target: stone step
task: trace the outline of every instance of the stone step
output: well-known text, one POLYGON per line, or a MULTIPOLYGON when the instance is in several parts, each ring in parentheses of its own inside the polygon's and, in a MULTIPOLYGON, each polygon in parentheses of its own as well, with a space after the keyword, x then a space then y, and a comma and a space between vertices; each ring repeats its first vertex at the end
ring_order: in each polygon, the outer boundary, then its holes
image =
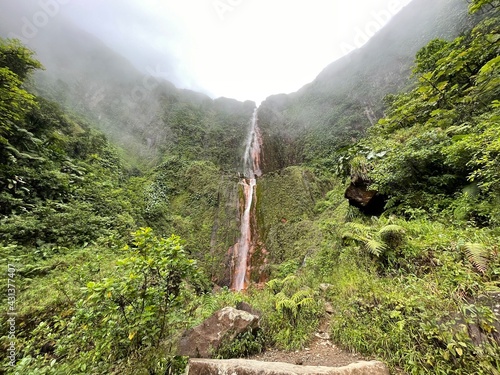
POLYGON ((300 375, 304 374, 313 375, 389 375, 389 371, 387 367, 384 363, 377 361, 362 361, 351 364, 347 366, 339 367, 311 366, 303 366, 279 362, 265 362, 252 360, 238 359, 221 360, 203 359, 190 359, 186 373, 188 375, 300 375))

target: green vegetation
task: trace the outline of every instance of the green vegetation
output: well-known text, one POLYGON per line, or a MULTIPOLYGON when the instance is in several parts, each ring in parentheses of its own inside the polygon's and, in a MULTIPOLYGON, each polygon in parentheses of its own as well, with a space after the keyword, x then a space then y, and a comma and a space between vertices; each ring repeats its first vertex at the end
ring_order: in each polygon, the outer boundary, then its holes
POLYGON ((265 342, 261 329, 256 332, 249 330, 239 335, 231 342, 223 342, 221 347, 217 351, 215 358, 223 359, 227 359, 245 357, 262 352, 265 342))
POLYGON ((289 275, 283 279, 273 279, 266 284, 271 290, 274 295, 270 298, 275 304, 275 309, 268 314, 268 318, 266 322, 268 332, 273 339, 272 343, 278 346, 287 349, 295 349, 305 345, 318 325, 321 310, 319 301, 315 292, 311 288, 302 286, 300 278, 294 275, 289 275))
MULTIPOLYGON (((351 147, 329 151, 338 165, 321 156, 308 162, 317 173, 329 168, 341 179, 347 173, 370 182, 372 187, 388 196, 385 213, 379 218, 365 218, 343 200, 341 182, 322 199, 316 198, 316 210, 308 214, 307 246, 314 249, 306 258, 302 240, 288 236, 285 228, 280 228, 281 239, 279 250, 288 255, 280 259, 282 266, 272 268, 278 273, 288 270, 301 278, 303 287, 317 290, 320 283, 330 284, 324 297, 335 309, 330 325, 333 339, 348 349, 379 358, 390 364, 394 371, 398 369, 411 374, 498 374, 500 349, 497 340, 500 326, 493 310, 498 301, 495 297, 500 291, 500 267, 498 202, 500 198, 498 134, 499 54, 498 18, 494 8, 491 15, 482 20, 470 31, 452 41, 434 40, 418 52, 413 73, 415 84, 411 91, 386 97, 386 116, 369 129, 367 136, 351 147), (294 262, 291 254, 298 254, 298 259, 294 262)), ((279 299, 292 312, 294 307, 289 294, 279 299)), ((285 227, 289 223, 277 223, 274 227, 285 227)), ((293 323, 293 313, 288 320, 293 323)))
POLYGON ((0 185, 2 189, 0 196, 0 232, 5 241, 12 245, 46 247, 81 245, 116 231, 123 232, 130 228, 134 221, 134 210, 130 207, 124 187, 127 172, 120 162, 115 151, 101 134, 90 128, 85 122, 67 117, 53 104, 31 95, 23 88, 21 78, 27 76, 31 70, 40 66, 31 56, 31 52, 17 43, 7 44, 3 41, 0 46, 4 73, 0 90, 2 105, 10 103, 2 112, 1 143, 0 154, 3 160, 0 171, 0 185))
MULTIPOLYGON (((238 195, 234 167, 240 154, 230 147, 224 148, 224 140, 191 139, 193 122, 180 119, 175 130, 179 145, 194 152, 182 153, 180 147, 165 151, 164 162, 152 170, 130 167, 120 156, 124 152, 114 148, 102 133, 84 118, 63 112, 57 105, 27 91, 30 73, 41 66, 30 51, 15 41, 2 41, 0 45, 1 80, 0 177, 0 249, 5 263, 15 267, 16 302, 16 370, 25 373, 108 373, 112 371, 171 371, 186 361, 175 356, 172 338, 190 323, 189 313, 197 310, 198 296, 207 290, 210 278, 224 278, 224 254, 237 237, 237 206, 229 203, 238 195), (164 239, 154 237, 148 228, 130 235, 141 226, 152 226, 164 239), (194 271, 194 259, 201 261, 202 269, 194 271), (128 257, 124 259, 121 250, 128 247, 128 257), (180 233, 185 238, 172 237, 172 233, 180 233), (226 152, 235 152, 233 159, 227 157, 226 152), (183 251, 183 242, 189 243, 183 251)), ((237 150, 242 145, 234 139, 246 130, 252 107, 248 102, 248 118, 239 126, 235 119, 243 119, 238 102, 218 101, 211 116, 211 131, 226 134, 237 150)), ((5 324, 1 330, 2 350, 7 351, 9 341, 5 324)), ((3 274, 0 279, 7 283, 7 275, 3 274)), ((7 360, 1 364, 8 369, 7 360)))
POLYGON ((498 289, 499 254, 496 245, 497 231, 483 231, 479 233, 473 228, 463 229, 451 228, 442 224, 416 220, 410 221, 392 218, 372 221, 370 227, 382 230, 390 223, 404 229, 404 241, 391 263, 369 252, 363 244, 352 244, 330 253, 337 258, 334 270, 326 279, 332 284, 327 296, 336 310, 332 323, 332 336, 349 349, 381 358, 411 374, 467 374, 472 373, 497 374, 499 349, 493 338, 495 321, 491 303, 486 303, 488 291, 498 289), (477 241, 477 236, 481 237, 491 263, 479 273, 462 246, 467 241, 477 241), (474 326, 485 334, 479 343, 469 335, 474 326))
POLYGON ((470 32, 452 42, 437 40, 433 41, 418 53, 414 73, 418 81, 413 91, 388 98, 390 104, 386 117, 370 129, 370 135, 359 144, 363 154, 384 152, 384 156, 370 159, 369 174, 375 188, 391 197, 389 205, 394 212, 417 215, 416 210, 440 217, 445 210, 452 221, 471 222, 481 226, 497 224, 500 218, 498 209, 499 169, 499 105, 498 101, 500 64, 498 38, 498 18, 489 18, 479 24, 470 32))
POLYGON ((55 316, 48 317, 43 321, 25 338, 24 355, 16 369, 24 373, 37 372, 37 368, 45 368, 48 373, 106 373, 113 367, 129 372, 136 364, 132 363, 134 358, 143 358, 138 367, 146 366, 152 371, 162 371, 175 364, 178 358, 170 355, 158 357, 157 352, 161 350, 168 353, 175 333, 190 322, 189 317, 188 302, 195 290, 199 277, 195 262, 187 257, 178 237, 174 236, 167 239, 157 239, 148 227, 135 232, 131 247, 125 246, 124 250, 128 256, 117 260, 114 269, 108 271, 105 277, 96 282, 90 281, 81 290, 79 300, 55 316), (53 366, 60 358, 65 358, 61 366, 53 366), (72 315, 72 319, 68 320, 67 315, 72 315), (35 355, 39 352, 46 355, 35 355))
MULTIPOLYGON (((421 374, 500 374, 500 324, 494 311, 500 292, 500 101, 500 44, 498 2, 478 0, 471 3, 470 11, 481 15, 468 20, 475 25, 453 40, 434 39, 417 53, 410 82, 400 73, 393 83, 405 83, 406 91, 381 98, 387 89, 370 91, 370 99, 377 100, 371 116, 385 116, 366 130, 366 104, 344 101, 333 104, 327 70, 316 83, 293 97, 277 96, 260 109, 264 138, 264 176, 258 180, 255 211, 258 235, 269 255, 264 266, 268 281, 251 287, 243 294, 227 290, 228 270, 227 251, 238 239, 239 180, 237 171, 253 104, 223 99, 214 100, 164 87, 156 92, 161 114, 144 129, 128 123, 121 130, 140 144, 154 135, 154 157, 133 147, 127 160, 148 159, 131 167, 122 156, 126 152, 113 146, 95 127, 96 118, 85 118, 29 92, 30 72, 41 67, 30 51, 15 41, 0 41, 0 250, 5 263, 15 265, 17 366, 11 369, 6 358, 2 363, 7 374, 181 374, 188 358, 176 356, 176 342, 183 330, 199 323, 221 308, 246 301, 262 314, 259 332, 245 332, 214 354, 222 358, 245 356, 270 348, 294 350, 307 346, 322 321, 329 320, 332 339, 343 348, 386 361, 394 373, 421 374), (349 205, 343 195, 352 178, 364 180, 388 198, 384 213, 379 217, 366 217, 349 205), (326 301, 334 308, 330 316, 323 312, 326 301), (329 106, 327 111, 312 115, 311 111, 329 106), (304 125, 311 115, 311 129, 304 125)), ((0 349, 5 352, 10 344, 6 324, 1 329, 0 349)), ((339 84, 339 90, 351 87, 350 81, 339 84)), ((100 110, 112 103, 103 101, 100 110)), ((111 126, 106 118, 101 127, 111 126)), ((5 272, 0 280, 7 284, 5 272)))

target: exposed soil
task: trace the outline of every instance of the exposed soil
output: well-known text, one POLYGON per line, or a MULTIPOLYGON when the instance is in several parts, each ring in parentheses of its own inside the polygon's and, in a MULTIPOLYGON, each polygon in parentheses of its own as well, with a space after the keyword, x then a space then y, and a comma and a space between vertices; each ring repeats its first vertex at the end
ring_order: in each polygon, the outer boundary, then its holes
POLYGON ((251 357, 248 359, 271 362, 282 362, 302 365, 317 366, 339 367, 348 365, 357 361, 370 359, 355 353, 351 353, 341 349, 330 340, 329 333, 329 324, 327 318, 320 326, 309 346, 302 350, 294 351, 270 350, 251 357))

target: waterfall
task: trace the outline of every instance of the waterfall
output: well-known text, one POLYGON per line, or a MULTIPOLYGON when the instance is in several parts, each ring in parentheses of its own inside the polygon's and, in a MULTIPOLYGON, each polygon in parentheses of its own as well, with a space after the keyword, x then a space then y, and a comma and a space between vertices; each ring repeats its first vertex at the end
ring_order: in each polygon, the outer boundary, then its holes
POLYGON ((247 140, 244 155, 244 177, 250 179, 255 179, 256 177, 260 177, 262 173, 260 167, 260 159, 262 139, 258 125, 258 117, 257 108, 255 108, 252 118, 250 132, 249 136, 247 140))
POLYGON ((243 189, 244 207, 242 214, 241 212, 240 237, 238 243, 233 246, 233 271, 231 283, 231 289, 238 291, 246 289, 249 283, 250 275, 250 257, 254 250, 257 238, 255 219, 255 211, 257 177, 261 177, 260 161, 262 138, 258 127, 257 114, 257 108, 255 108, 252 118, 250 132, 246 144, 245 151, 243 157, 243 167, 244 175, 240 183, 243 189))

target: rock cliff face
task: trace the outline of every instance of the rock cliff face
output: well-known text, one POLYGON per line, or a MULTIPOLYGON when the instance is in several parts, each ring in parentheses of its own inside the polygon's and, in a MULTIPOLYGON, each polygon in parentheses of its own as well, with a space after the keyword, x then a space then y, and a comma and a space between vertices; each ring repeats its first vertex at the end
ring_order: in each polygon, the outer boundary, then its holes
POLYGON ((307 366, 303 366, 277 362, 262 362, 250 360, 235 359, 231 360, 196 360, 190 359, 187 375, 298 375, 302 374, 315 375, 389 375, 389 370, 383 363, 375 361, 363 362, 358 362, 347 366, 341 367, 307 366))

